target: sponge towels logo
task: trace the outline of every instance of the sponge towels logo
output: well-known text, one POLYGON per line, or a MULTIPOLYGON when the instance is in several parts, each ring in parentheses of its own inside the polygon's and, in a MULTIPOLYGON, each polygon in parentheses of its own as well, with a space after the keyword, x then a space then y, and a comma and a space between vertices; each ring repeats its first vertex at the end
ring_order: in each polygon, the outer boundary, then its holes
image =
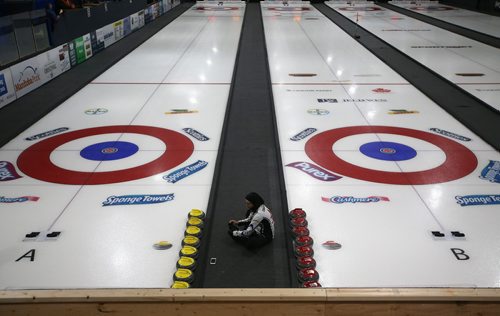
POLYGON ((198 160, 198 161, 185 167, 178 169, 163 177, 163 179, 170 183, 175 183, 183 179, 184 178, 189 176, 205 168, 208 164, 208 162, 202 160, 198 160))
POLYGON ((500 195, 496 194, 498 195, 475 195, 459 196, 455 196, 456 201, 459 205, 463 207, 466 206, 487 205, 491 205, 500 204, 500 195))
POLYGON ((37 140, 46 137, 51 136, 68 130, 70 129, 66 127, 62 127, 60 128, 59 128, 45 132, 38 134, 25 138, 25 140, 30 141, 37 140))
POLYGON ((131 195, 113 196, 107 197, 106 201, 102 202, 102 206, 107 206, 130 205, 156 204, 171 201, 175 199, 174 193, 169 194, 155 195, 131 195))
POLYGON ((200 132, 194 129, 190 128, 183 128, 182 130, 189 135, 196 139, 200 141, 208 141, 209 139, 210 138, 206 136, 200 132))
POLYGON ((306 129, 302 131, 290 138, 290 140, 294 141, 298 141, 303 139, 317 131, 317 129, 315 128, 306 128, 306 129))
POLYGON ((385 201, 390 201, 388 197, 380 196, 371 196, 363 198, 359 198, 351 196, 334 196, 329 198, 325 197, 321 197, 322 201, 327 202, 338 204, 349 203, 367 203, 385 201))

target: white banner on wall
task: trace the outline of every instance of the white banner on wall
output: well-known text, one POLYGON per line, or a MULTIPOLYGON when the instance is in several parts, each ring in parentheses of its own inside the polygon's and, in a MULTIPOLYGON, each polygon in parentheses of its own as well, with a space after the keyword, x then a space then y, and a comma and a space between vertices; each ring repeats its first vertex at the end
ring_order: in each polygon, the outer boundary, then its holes
POLYGON ((111 24, 109 24, 100 29, 101 31, 102 29, 103 33, 104 43, 106 48, 115 43, 115 36, 113 23, 111 24))
POLYGON ((39 56, 37 56, 17 64, 11 67, 12 77, 17 98, 19 98, 47 82, 43 73, 43 69, 39 63, 39 56))
POLYGON ((16 95, 13 82, 10 68, 0 70, 0 108, 10 103, 16 99, 16 95))
POLYGON ((44 78, 43 82, 47 82, 58 76, 62 73, 70 69, 69 51, 67 43, 51 50, 41 54, 38 57, 38 63, 41 70, 41 74, 44 78))

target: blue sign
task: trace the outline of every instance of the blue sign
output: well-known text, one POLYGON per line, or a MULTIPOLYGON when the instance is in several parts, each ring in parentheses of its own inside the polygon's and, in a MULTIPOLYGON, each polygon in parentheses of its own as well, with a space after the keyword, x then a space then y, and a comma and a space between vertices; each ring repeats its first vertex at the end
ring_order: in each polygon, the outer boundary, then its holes
POLYGON ((178 169, 163 177, 163 179, 170 183, 175 183, 190 175, 195 173, 201 170, 207 166, 208 162, 200 160, 198 160, 198 161, 192 164, 182 168, 178 169))
POLYGON ((8 92, 6 81, 4 75, 5 74, 0 74, 0 96, 7 94, 8 92))
POLYGON ((487 180, 491 182, 500 183, 500 161, 494 161, 490 160, 489 164, 482 170, 480 177, 482 179, 487 180))
POLYGON ((465 196, 455 196, 456 202, 461 206, 487 205, 489 205, 500 204, 500 195, 469 195, 465 196))

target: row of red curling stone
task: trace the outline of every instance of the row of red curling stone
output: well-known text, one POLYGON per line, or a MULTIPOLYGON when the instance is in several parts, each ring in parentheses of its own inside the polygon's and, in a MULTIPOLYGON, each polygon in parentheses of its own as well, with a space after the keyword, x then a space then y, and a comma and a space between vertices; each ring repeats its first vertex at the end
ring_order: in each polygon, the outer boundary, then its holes
POLYGON ((196 268, 196 260, 198 256, 198 250, 204 224, 205 213, 203 211, 196 209, 192 209, 189 213, 181 249, 179 253, 179 259, 176 265, 177 269, 173 277, 174 282, 170 288, 189 288, 194 280, 194 271, 196 268))
POLYGON ((319 278, 319 274, 315 269, 316 263, 313 257, 314 253, 313 246, 314 241, 309 235, 308 223, 306 217, 306 212, 300 208, 296 208, 289 212, 290 223, 294 239, 293 243, 294 253, 297 261, 298 277, 301 286, 306 288, 315 287, 321 287, 321 284, 318 282, 319 278))

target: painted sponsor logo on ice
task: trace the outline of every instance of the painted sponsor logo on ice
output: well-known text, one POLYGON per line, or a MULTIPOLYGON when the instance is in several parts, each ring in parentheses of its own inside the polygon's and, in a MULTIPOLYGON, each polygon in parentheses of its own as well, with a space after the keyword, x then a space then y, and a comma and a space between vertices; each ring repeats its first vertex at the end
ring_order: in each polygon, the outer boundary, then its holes
POLYGON ((317 129, 315 128, 306 128, 306 129, 302 131, 290 138, 290 140, 294 141, 298 141, 303 139, 317 131, 317 129))
POLYGON ((286 166, 298 169, 318 180, 325 181, 334 181, 339 179, 343 177, 334 174, 322 168, 311 163, 303 162, 294 162, 292 163, 286 165, 286 166))
POLYGON ((396 109, 392 109, 387 113, 391 115, 409 114, 417 114, 420 112, 415 110, 396 109))
POLYGON ((36 140, 50 136, 63 132, 68 130, 70 129, 66 127, 62 127, 60 128, 59 128, 45 132, 38 134, 25 138, 25 140, 30 141, 36 140))
POLYGON ((26 196, 10 198, 4 196, 0 196, 0 203, 20 203, 29 201, 34 202, 38 201, 40 198, 36 196, 26 196))
POLYGON ((471 141, 471 139, 467 137, 456 134, 445 130, 443 130, 436 128, 430 128, 430 130, 439 134, 452 138, 463 141, 471 141))
POLYGON ((194 129, 190 128, 183 128, 183 131, 187 133, 187 134, 200 141, 208 141, 209 139, 210 138, 206 136, 200 132, 194 129))
POLYGON ((381 88, 378 88, 371 90, 376 93, 389 93, 392 91, 389 89, 381 88))
POLYGON ((328 115, 330 112, 328 110, 324 109, 311 109, 307 110, 307 113, 313 115, 317 115, 321 116, 328 115))
POLYGON ((189 114, 198 113, 198 111, 197 110, 181 109, 172 109, 169 111, 164 113, 167 115, 184 114, 189 114))
POLYGON ((2 96, 8 93, 8 90, 4 74, 0 74, 0 96, 2 96))
POLYGON ((205 168, 208 164, 208 162, 202 160, 198 160, 198 161, 185 167, 178 169, 167 175, 163 177, 163 179, 170 183, 175 183, 205 168))
POLYGON ((319 98, 316 100, 320 103, 338 103, 338 100, 334 98, 333 99, 331 98, 319 98))
POLYGON ((84 113, 88 115, 100 115, 104 114, 108 112, 108 109, 104 108, 95 108, 93 109, 86 109, 84 113))
POLYGON ((489 164, 483 169, 481 173, 480 178, 481 179, 487 180, 491 182, 500 183, 500 161, 496 161, 490 160, 489 164))
POLYGON ((348 203, 368 203, 384 201, 390 201, 388 197, 380 196, 373 196, 361 198, 359 198, 351 196, 334 196, 330 198, 325 197, 321 197, 322 201, 327 202, 339 204, 348 203))
POLYGON ((174 192, 170 194, 154 195, 131 195, 113 196, 107 197, 106 201, 102 202, 102 206, 132 205, 153 204, 163 203, 171 201, 175 199, 174 192))
POLYGON ((31 66, 28 66, 21 72, 18 83, 15 84, 15 88, 17 92, 41 80, 40 76, 38 73, 38 68, 35 68, 31 66))
POLYGON ((9 181, 21 178, 21 176, 17 173, 13 164, 7 161, 0 161, 0 181, 9 181))
POLYGON ((383 99, 361 98, 349 98, 341 100, 344 102, 353 102, 357 103, 364 102, 385 102, 389 101, 387 99, 383 99))
POLYGON ((455 196, 456 202, 461 206, 487 205, 489 205, 500 204, 500 195, 468 195, 464 196, 455 196))

